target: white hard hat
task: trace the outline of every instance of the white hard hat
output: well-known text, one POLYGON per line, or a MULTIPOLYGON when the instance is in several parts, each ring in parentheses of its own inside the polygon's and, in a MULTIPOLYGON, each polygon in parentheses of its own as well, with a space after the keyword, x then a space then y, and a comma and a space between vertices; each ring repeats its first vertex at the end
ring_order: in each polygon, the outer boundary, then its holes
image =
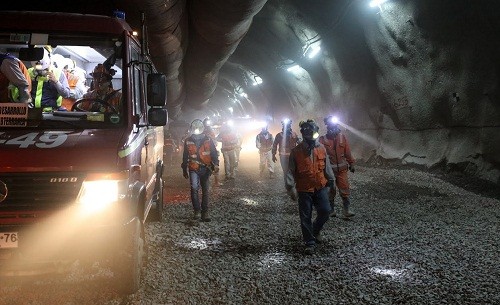
POLYGON ((53 54, 51 58, 51 61, 53 65, 57 68, 62 69, 64 65, 64 61, 65 57, 60 54, 53 54))
POLYGON ((70 71, 73 71, 75 69, 76 65, 75 66, 75 61, 69 58, 64 58, 62 63, 62 67, 60 68, 65 68, 70 71))
POLYGON ((51 59, 49 54, 47 50, 44 47, 44 54, 43 58, 38 61, 32 61, 31 63, 32 67, 33 67, 38 70, 45 70, 49 68, 51 64, 51 59))
POLYGON ((204 132, 204 125, 202 121, 198 119, 195 119, 191 124, 190 129, 191 133, 197 135, 198 135, 204 132))

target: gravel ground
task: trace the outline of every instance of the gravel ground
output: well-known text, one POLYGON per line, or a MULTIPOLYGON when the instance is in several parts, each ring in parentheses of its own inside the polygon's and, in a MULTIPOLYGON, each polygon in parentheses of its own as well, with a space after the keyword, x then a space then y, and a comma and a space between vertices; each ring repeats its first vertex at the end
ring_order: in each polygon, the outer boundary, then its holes
POLYGON ((357 215, 348 222, 334 217, 326 224, 323 234, 325 241, 313 256, 304 256, 296 204, 289 200, 285 193, 281 173, 275 179, 259 178, 255 158, 243 155, 237 179, 212 189, 212 223, 191 222, 192 211, 189 200, 189 186, 177 164, 166 172, 165 217, 162 223, 147 223, 147 238, 150 246, 149 261, 140 290, 136 294, 122 298, 105 283, 111 275, 98 266, 84 274, 77 270, 67 277, 29 283, 0 283, 0 304, 368 304, 500 304, 500 241, 499 236, 500 200, 472 192, 448 182, 439 175, 408 168, 396 169, 358 166, 355 174, 351 174, 352 194, 352 209, 357 215))

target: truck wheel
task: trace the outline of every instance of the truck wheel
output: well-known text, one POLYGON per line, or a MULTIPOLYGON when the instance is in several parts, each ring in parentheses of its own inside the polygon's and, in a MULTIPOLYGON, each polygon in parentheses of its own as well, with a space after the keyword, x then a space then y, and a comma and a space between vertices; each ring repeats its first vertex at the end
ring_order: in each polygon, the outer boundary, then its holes
POLYGON ((127 295, 135 293, 139 289, 142 269, 145 256, 145 242, 142 233, 142 224, 139 219, 135 219, 131 225, 131 232, 129 239, 125 239, 130 245, 124 245, 124 249, 119 254, 114 270, 114 280, 117 285, 119 291, 123 294, 127 295))
POLYGON ((154 194, 153 195, 153 200, 154 206, 152 210, 150 212, 148 216, 148 221, 153 222, 161 222, 163 219, 163 190, 164 190, 162 177, 161 179, 161 176, 157 182, 157 183, 154 194))

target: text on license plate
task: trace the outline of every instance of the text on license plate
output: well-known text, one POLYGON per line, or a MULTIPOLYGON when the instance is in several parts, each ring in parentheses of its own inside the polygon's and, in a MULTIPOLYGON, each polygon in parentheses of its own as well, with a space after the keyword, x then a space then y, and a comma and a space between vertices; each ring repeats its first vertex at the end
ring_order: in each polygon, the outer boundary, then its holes
POLYGON ((18 246, 18 233, 16 232, 0 232, 0 249, 5 248, 17 248, 18 246))

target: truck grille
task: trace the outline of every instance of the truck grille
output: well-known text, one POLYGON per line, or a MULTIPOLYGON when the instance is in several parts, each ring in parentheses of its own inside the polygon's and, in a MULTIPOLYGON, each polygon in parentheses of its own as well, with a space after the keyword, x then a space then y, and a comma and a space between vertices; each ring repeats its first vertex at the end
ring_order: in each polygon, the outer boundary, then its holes
POLYGON ((40 210, 50 209, 69 204, 74 202, 84 179, 84 174, 66 173, 56 173, 0 173, 0 188, 3 188, 2 181, 7 189, 7 195, 0 204, 0 211, 25 209, 40 210))

